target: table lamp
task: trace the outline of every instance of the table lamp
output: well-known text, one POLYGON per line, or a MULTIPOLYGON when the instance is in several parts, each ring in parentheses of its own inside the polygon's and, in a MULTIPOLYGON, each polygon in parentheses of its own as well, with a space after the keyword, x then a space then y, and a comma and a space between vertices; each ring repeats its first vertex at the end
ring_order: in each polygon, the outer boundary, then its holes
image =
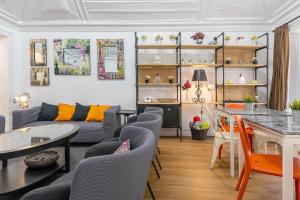
POLYGON ((196 91, 195 93, 197 97, 192 99, 193 102, 196 103, 203 103, 205 102, 205 98, 201 98, 202 93, 201 89, 203 86, 202 82, 207 81, 207 79, 206 75, 205 70, 201 69, 196 69, 198 70, 194 70, 192 81, 196 82, 195 88, 196 86, 196 91))

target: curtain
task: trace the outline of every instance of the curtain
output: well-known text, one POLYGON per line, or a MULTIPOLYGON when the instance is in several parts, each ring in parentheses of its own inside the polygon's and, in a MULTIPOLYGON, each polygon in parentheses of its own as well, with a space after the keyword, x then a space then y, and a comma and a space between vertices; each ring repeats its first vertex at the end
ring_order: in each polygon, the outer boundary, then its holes
POLYGON ((281 111, 285 109, 286 108, 288 88, 288 83, 289 61, 289 31, 288 24, 283 25, 283 26, 276 28, 274 36, 274 42, 273 65, 273 72, 271 88, 269 107, 272 109, 281 110, 281 111))

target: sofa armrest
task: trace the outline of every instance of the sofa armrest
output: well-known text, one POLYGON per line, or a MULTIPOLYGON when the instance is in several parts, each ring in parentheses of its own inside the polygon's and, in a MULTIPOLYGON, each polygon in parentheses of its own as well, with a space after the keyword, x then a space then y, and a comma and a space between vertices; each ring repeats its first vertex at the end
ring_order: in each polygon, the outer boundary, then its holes
POLYGON ((42 200, 40 199, 47 200, 69 200, 70 193, 71 183, 64 183, 60 184, 56 184, 44 187, 39 188, 32 191, 24 195, 21 199, 22 200, 42 200))
POLYGON ((32 122, 37 121, 41 107, 39 106, 35 107, 33 107, 29 109, 19 110, 14 110, 12 114, 13 120, 13 129, 16 129, 21 128, 28 123, 32 122))
POLYGON ((109 139, 114 138, 114 133, 117 128, 121 126, 121 120, 119 115, 117 114, 120 110, 120 106, 113 106, 113 107, 105 112, 104 115, 103 130, 104 128, 105 139, 109 139))
POLYGON ((92 146, 87 150, 85 154, 85 158, 87 158, 97 156, 109 155, 114 153, 122 143, 121 141, 111 141, 109 142, 104 142, 96 144, 92 146))

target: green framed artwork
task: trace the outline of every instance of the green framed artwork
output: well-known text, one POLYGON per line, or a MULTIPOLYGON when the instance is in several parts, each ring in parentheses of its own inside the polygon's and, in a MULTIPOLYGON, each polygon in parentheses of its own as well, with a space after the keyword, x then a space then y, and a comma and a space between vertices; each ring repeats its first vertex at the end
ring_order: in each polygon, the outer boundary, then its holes
POLYGON ((90 40, 88 39, 55 39, 53 49, 54 47, 54 59, 55 75, 90 75, 91 71, 90 62, 90 40))
POLYGON ((98 79, 101 80, 123 80, 125 76, 124 75, 124 41, 121 39, 98 39, 97 42, 97 63, 98 79))
POLYGON ((31 39, 30 42, 30 62, 31 66, 47 66, 47 40, 45 39, 31 39))

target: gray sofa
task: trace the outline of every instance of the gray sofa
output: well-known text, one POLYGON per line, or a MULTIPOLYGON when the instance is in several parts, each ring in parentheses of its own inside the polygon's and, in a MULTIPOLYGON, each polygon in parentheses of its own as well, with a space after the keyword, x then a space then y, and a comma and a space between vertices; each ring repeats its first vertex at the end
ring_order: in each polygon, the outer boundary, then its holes
POLYGON ((5 117, 0 115, 0 133, 6 132, 5 131, 5 117))
POLYGON ((117 113, 120 109, 120 106, 114 106, 110 109, 105 112, 104 117, 104 122, 97 122, 75 121, 37 121, 38 117, 41 107, 37 106, 29 109, 21 110, 17 110, 13 111, 13 129, 16 129, 29 126, 35 126, 51 124, 56 123, 70 123, 79 125, 80 129, 78 134, 73 138, 71 139, 71 143, 98 143, 104 140, 110 139, 114 137, 114 132, 121 124, 120 116, 117 115, 117 113))
POLYGON ((38 188, 24 195, 20 200, 97 200, 140 200, 144 199, 144 193, 147 182, 149 168, 155 148, 155 138, 151 131, 145 128, 129 126, 122 129, 118 145, 115 145, 116 141, 112 143, 107 143, 105 142, 98 145, 98 148, 105 151, 98 151, 99 154, 85 159, 80 162, 74 171, 65 175, 49 186, 38 188), (130 139, 131 151, 117 154, 112 154, 125 139, 130 139))

